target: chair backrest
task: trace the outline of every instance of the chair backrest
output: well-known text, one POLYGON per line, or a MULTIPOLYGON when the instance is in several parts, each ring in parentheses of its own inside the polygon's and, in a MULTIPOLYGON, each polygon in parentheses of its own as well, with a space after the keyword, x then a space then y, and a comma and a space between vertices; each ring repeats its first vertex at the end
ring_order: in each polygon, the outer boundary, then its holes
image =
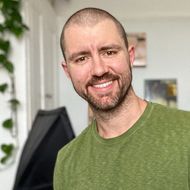
POLYGON ((20 160, 15 179, 15 183, 13 189, 14 190, 53 190, 53 172, 57 154, 59 149, 61 148, 75 137, 65 106, 57 109, 51 110, 39 110, 36 116, 34 121, 30 132, 25 144, 20 160))

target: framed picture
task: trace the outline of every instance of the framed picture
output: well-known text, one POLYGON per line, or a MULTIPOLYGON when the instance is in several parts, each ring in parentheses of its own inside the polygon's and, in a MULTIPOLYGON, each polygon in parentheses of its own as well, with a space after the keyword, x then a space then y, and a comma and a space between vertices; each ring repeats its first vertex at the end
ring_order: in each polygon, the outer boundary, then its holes
POLYGON ((127 36, 129 44, 129 45, 133 45, 135 48, 135 60, 133 66, 146 66, 147 57, 146 42, 146 33, 142 33, 144 32, 140 33, 128 33, 127 36))
POLYGON ((157 79, 155 80, 151 79, 149 80, 145 80, 145 84, 144 82, 145 88, 145 99, 153 102, 158 103, 171 107, 177 107, 177 83, 176 79, 157 79))

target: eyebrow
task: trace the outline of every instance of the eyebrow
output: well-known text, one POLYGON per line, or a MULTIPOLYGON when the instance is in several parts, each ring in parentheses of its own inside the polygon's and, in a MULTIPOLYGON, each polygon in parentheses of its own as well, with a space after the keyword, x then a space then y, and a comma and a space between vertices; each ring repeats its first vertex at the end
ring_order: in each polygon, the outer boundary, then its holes
POLYGON ((115 49, 120 50, 121 48, 121 46, 120 45, 112 44, 108 44, 110 45, 106 45, 100 48, 99 51, 103 51, 111 49, 115 49))
MULTIPOLYGON (((84 51, 86 50, 83 51, 75 52, 71 54, 68 58, 68 61, 73 61, 76 57, 84 55, 90 55, 90 51, 84 51)), ((100 47, 98 51, 100 52, 103 51, 111 49, 115 49, 120 50, 121 48, 121 46, 119 45, 114 44, 110 44, 108 45, 107 45, 100 47)))
POLYGON ((80 52, 72 53, 68 58, 69 61, 73 61, 76 57, 83 55, 88 55, 91 53, 88 51, 78 51, 80 52))

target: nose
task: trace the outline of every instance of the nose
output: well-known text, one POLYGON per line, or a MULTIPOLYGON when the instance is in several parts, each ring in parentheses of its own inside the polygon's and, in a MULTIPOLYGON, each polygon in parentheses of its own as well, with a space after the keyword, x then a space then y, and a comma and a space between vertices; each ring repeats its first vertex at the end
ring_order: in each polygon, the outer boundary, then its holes
POLYGON ((95 55, 97 56, 93 56, 91 68, 91 74, 94 76, 98 76, 98 77, 103 75, 108 72, 108 67, 105 62, 104 59, 103 61, 100 55, 95 55))

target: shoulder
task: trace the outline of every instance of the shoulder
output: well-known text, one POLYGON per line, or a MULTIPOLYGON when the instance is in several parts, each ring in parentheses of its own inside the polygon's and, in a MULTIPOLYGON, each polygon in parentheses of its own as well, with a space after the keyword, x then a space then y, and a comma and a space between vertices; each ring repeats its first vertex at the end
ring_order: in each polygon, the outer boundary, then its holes
POLYGON ((74 139, 62 148, 60 149, 58 153, 58 158, 56 158, 60 161, 64 159, 64 160, 68 158, 69 158, 69 160, 73 157, 75 157, 74 154, 75 156, 78 152, 82 152, 85 147, 87 147, 84 145, 88 144, 89 139, 91 139, 91 130, 92 126, 90 125, 85 129, 84 130, 81 134, 74 139))
POLYGON ((141 128, 143 133, 143 135, 142 135, 147 142, 150 138, 161 146, 170 146, 171 148, 176 147, 176 149, 182 150, 182 149, 189 152, 190 150, 190 145, 189 141, 190 137, 190 112, 173 108, 169 108, 169 107, 153 103, 149 103, 149 110, 150 110, 146 116, 147 116, 145 121, 144 122, 144 126, 146 127, 141 128), (146 138, 148 137, 149 139, 146 138))
POLYGON ((172 108, 162 105, 154 103, 152 103, 153 109, 155 114, 159 114, 158 115, 163 117, 166 118, 179 121, 188 122, 190 123, 190 113, 189 111, 181 110, 176 108, 172 108))
POLYGON ((186 136, 190 137, 190 112, 174 108, 169 108, 169 107, 153 103, 152 104, 152 112, 150 117, 150 121, 153 125, 158 126, 161 130, 166 131, 168 130, 173 132, 181 134, 183 133, 184 136, 186 136))
POLYGON ((91 134, 91 130, 92 126, 90 125, 78 136, 67 144, 62 148, 59 150, 56 161, 54 169, 54 189, 63 189, 68 187, 67 181, 68 182, 70 180, 68 176, 72 176, 73 175, 73 171, 76 171, 77 166, 81 164, 81 160, 85 161, 84 151, 87 146, 86 144, 88 144, 88 139, 90 139, 91 134), (63 181, 63 176, 65 180, 63 181))

